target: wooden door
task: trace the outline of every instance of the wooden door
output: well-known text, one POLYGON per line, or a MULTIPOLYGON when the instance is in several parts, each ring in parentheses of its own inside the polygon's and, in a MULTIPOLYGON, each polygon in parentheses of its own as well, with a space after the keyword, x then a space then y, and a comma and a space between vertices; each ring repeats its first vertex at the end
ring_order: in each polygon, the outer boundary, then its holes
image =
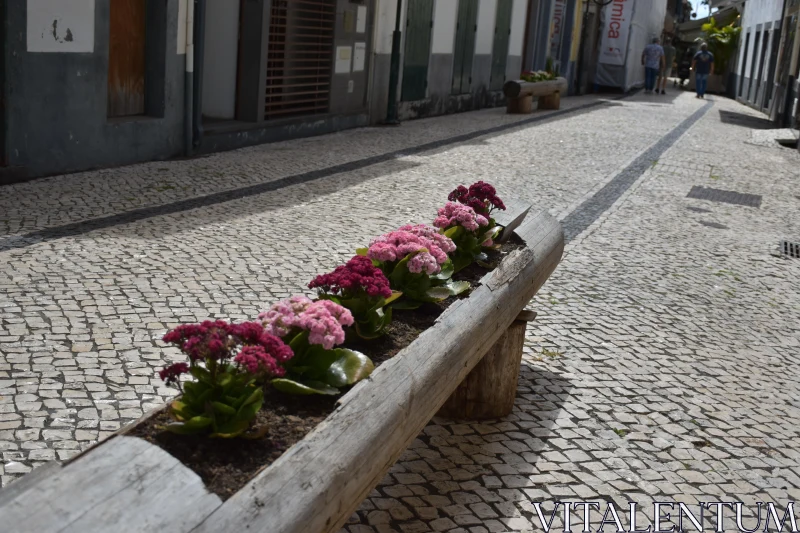
POLYGON ((433 22, 433 0, 409 0, 407 11, 407 17, 404 56, 404 62, 401 97, 402 101, 410 101, 421 100, 426 97, 427 79, 431 42, 431 37, 433 22))
POLYGON ((455 46, 452 94, 464 94, 470 92, 472 67, 474 55, 475 39, 477 28, 476 24, 478 7, 478 0, 460 0, 458 10, 455 46))
POLYGON ((145 29, 146 0, 114 0, 109 2, 110 6, 109 54, 108 67, 108 117, 142 115, 145 111, 145 29))
POLYGON ((501 90, 505 81, 506 69, 510 36, 511 18, 513 4, 513 0, 498 0, 496 22, 493 44, 492 55, 492 62, 490 84, 490 90, 501 90))

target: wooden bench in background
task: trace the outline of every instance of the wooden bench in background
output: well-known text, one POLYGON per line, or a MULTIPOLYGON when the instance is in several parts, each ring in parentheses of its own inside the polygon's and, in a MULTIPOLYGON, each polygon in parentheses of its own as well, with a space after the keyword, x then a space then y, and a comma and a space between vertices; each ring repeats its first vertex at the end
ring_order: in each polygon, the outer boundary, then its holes
POLYGON ((503 92, 507 99, 507 113, 525 114, 533 112, 533 97, 538 98, 538 109, 560 109, 560 94, 567 91, 567 80, 561 76, 553 80, 537 82, 527 82, 523 80, 511 80, 506 82, 503 87, 503 92))

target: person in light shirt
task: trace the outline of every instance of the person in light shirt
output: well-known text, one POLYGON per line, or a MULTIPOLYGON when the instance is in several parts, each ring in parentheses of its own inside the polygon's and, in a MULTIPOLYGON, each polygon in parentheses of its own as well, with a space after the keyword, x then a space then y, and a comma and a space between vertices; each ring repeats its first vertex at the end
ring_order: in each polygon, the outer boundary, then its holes
POLYGON ((645 67, 645 93, 652 93, 656 86, 657 79, 660 71, 664 68, 665 62, 665 55, 662 46, 658 44, 660 40, 655 36, 650 44, 646 46, 642 54, 642 63, 645 67))

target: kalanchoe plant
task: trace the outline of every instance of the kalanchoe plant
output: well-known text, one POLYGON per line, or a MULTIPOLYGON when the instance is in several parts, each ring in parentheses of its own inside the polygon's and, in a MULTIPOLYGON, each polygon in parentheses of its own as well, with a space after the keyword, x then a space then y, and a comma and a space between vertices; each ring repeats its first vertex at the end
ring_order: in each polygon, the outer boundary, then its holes
POLYGON ((388 278, 392 288, 403 293, 403 298, 391 305, 397 308, 413 309, 425 302, 440 301, 469 289, 468 282, 454 282, 450 279, 453 273, 453 266, 447 254, 456 250, 456 246, 451 239, 441 234, 434 227, 423 225, 407 225, 396 230, 373 239, 368 248, 360 248, 357 253, 372 259, 388 278))
POLYGON ((345 341, 344 327, 353 325, 354 320, 350 311, 338 303, 328 300, 313 301, 304 296, 295 296, 287 300, 280 301, 258 315, 265 328, 274 335, 288 341, 295 355, 286 366, 286 376, 272 379, 271 384, 275 389, 292 394, 338 394, 340 387, 351 385, 367 377, 374 368, 373 362, 364 354, 344 348, 333 348, 345 341))
POLYGON ((491 245, 497 229, 490 224, 490 220, 486 216, 476 213, 472 207, 454 202, 449 202, 438 210, 438 215, 434 222, 434 226, 441 229, 446 237, 451 238, 457 247, 450 255, 455 273, 476 261, 485 258, 482 247, 491 245))
MULTIPOLYGON (((457 202, 472 208, 476 214, 485 217, 489 223, 483 229, 483 233, 476 236, 481 247, 494 247, 494 240, 500 231, 491 213, 497 209, 505 211, 506 207, 501 199, 497 196, 495 188, 491 185, 482 181, 474 182, 469 188, 460 185, 448 195, 448 201, 457 202)), ((445 234, 458 239, 457 231, 451 223, 445 234)), ((476 256, 477 261, 482 261, 483 256, 476 256)), ((468 247, 470 243, 460 243, 468 247)), ((436 218, 441 223, 445 221, 436 218)))
POLYGON ((170 413, 176 421, 165 426, 168 431, 183 434, 209 433, 211 437, 236 437, 248 430, 263 402, 263 390, 259 383, 284 374, 283 365, 292 359, 294 353, 281 339, 266 332, 261 324, 256 322, 233 324, 219 320, 179 326, 162 337, 165 342, 177 345, 189 359, 189 363, 181 362, 170 365, 159 372, 160 377, 169 385, 176 385, 184 394, 170 405, 170 413), (190 373, 196 380, 180 384, 180 375, 190 373))
POLYGON ((501 199, 497 196, 495 188, 491 185, 482 181, 477 181, 468 188, 462 185, 460 185, 448 195, 448 200, 452 202, 458 202, 473 208, 476 213, 489 218, 491 212, 496 209, 505 210, 506 208, 501 199))
POLYGON ((340 265, 332 272, 318 276, 308 284, 309 288, 317 289, 319 298, 333 301, 349 309, 354 318, 356 333, 363 338, 369 339, 379 337, 391 321, 391 308, 385 306, 398 298, 402 293, 391 290, 389 281, 380 269, 375 266, 369 258, 361 256, 355 256, 344 265, 340 265))

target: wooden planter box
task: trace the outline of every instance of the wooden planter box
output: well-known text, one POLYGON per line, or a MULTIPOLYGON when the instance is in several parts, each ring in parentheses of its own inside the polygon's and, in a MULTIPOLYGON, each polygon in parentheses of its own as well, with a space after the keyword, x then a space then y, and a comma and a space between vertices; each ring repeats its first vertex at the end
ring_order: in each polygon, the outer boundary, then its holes
POLYGON ((534 110, 533 100, 538 97, 538 109, 560 109, 560 94, 567 91, 567 80, 561 76, 553 80, 538 82, 528 82, 521 80, 511 80, 506 82, 502 88, 507 100, 507 113, 527 114, 534 110))
POLYGON ((527 245, 510 253, 496 269, 486 275, 468 298, 455 301, 433 325, 396 356, 378 367, 368 379, 359 383, 340 399, 335 412, 225 502, 208 492, 198 476, 165 451, 141 439, 120 434, 98 444, 63 466, 49 465, 0 492, 0 524, 14 532, 193 532, 261 531, 273 533, 307 533, 336 532, 442 406, 481 417, 488 401, 490 413, 509 409, 514 401, 507 382, 513 374, 510 390, 515 390, 524 329, 517 319, 530 319, 520 312, 555 269, 562 256, 564 241, 560 223, 544 211, 525 218, 524 212, 512 224, 520 224, 515 232, 527 245), (507 385, 496 395, 486 388, 499 380, 507 385))

